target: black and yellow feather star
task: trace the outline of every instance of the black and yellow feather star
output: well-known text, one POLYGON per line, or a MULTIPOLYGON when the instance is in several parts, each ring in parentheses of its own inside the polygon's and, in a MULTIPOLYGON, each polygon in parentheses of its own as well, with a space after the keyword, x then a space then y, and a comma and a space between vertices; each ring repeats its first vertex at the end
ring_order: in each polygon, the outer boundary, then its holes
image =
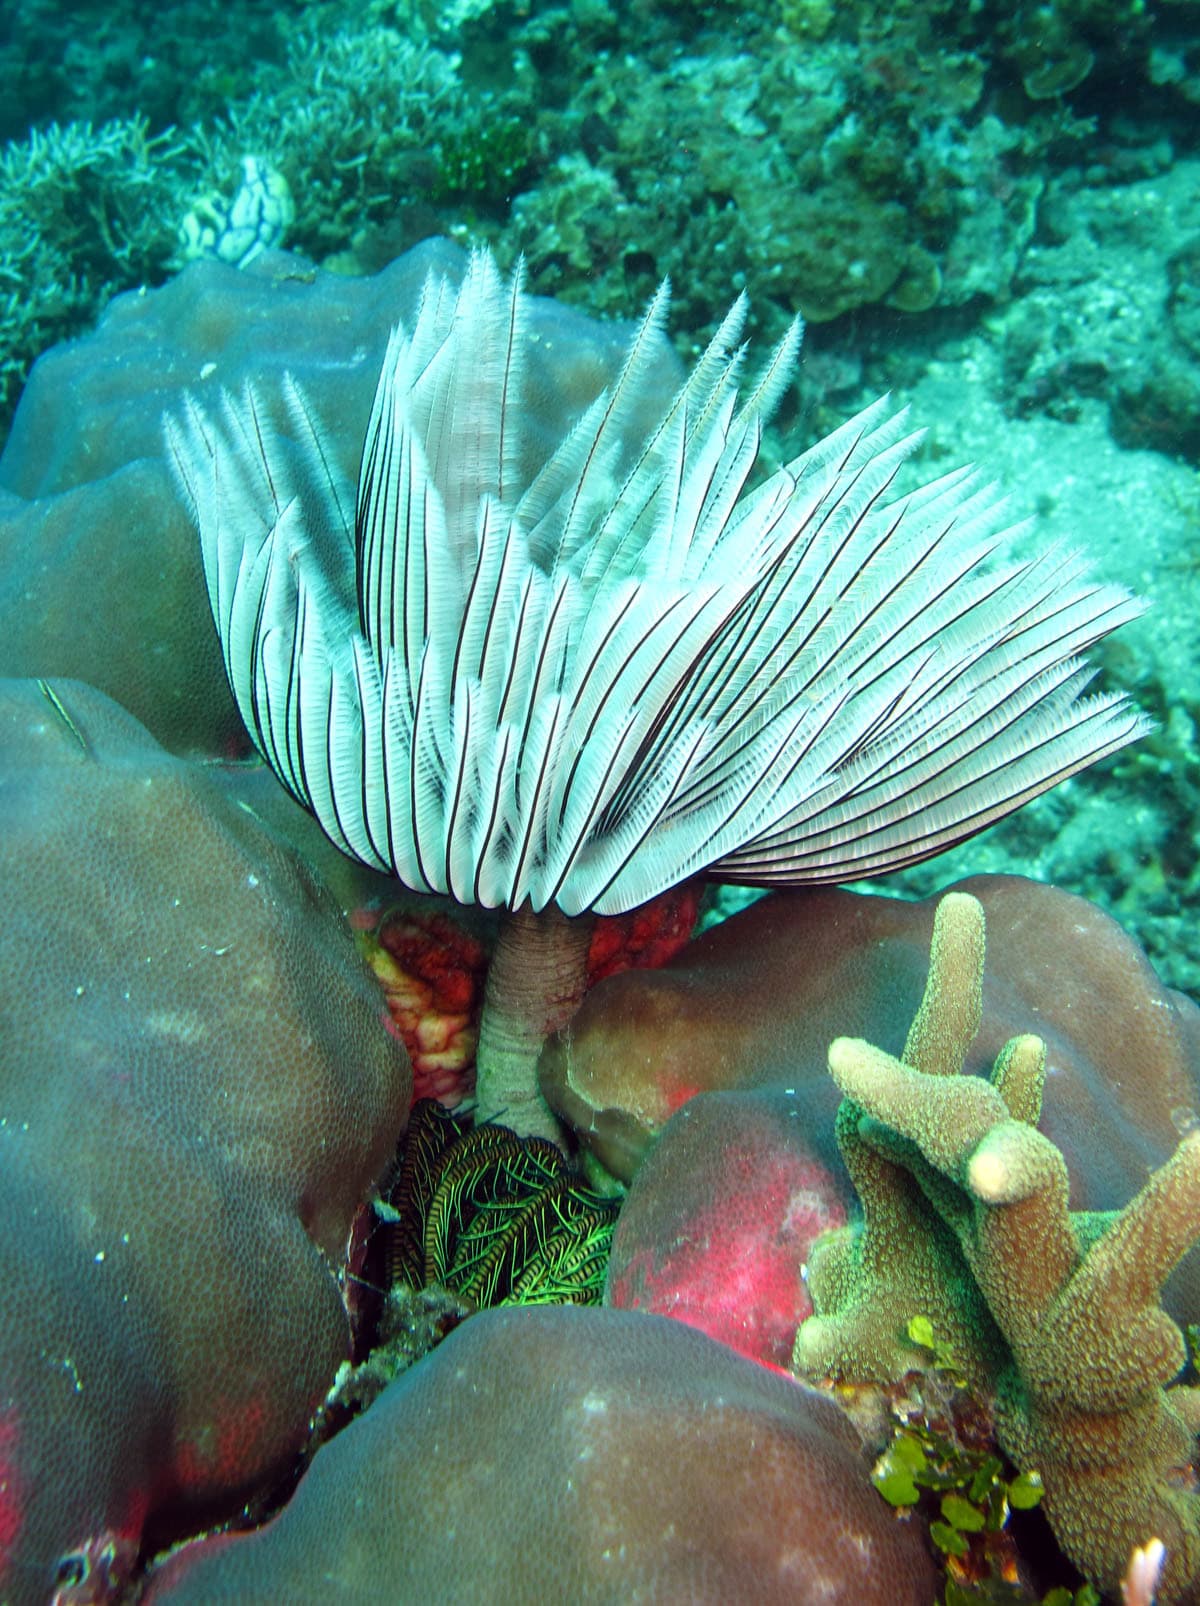
POLYGON ((551 1303, 599 1304, 619 1204, 588 1189, 554 1144, 539 1138, 523 1139, 500 1125, 472 1126, 470 1119, 452 1115, 434 1100, 421 1100, 412 1108, 399 1175, 388 1195, 383 1274, 386 1283, 415 1289, 437 1285, 473 1307, 551 1303))

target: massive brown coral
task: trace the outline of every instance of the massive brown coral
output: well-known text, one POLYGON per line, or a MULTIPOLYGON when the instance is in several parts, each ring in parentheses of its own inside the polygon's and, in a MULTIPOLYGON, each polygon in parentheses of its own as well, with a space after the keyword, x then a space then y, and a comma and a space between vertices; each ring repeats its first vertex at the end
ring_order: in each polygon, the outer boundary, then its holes
POLYGON ((1041 1472, 1046 1510, 1063 1550, 1102 1588, 1118 1588, 1132 1548, 1158 1537, 1168 1548, 1160 1599, 1193 1599, 1200 1584, 1200 1500, 1190 1462, 1200 1421, 1200 1390, 1173 1384, 1186 1359, 1182 1334, 1158 1304, 1161 1287, 1171 1269, 1200 1236, 1200 1132, 1191 1131, 1123 1211, 1088 1214, 1069 1211, 1067 1166, 1060 1152, 1038 1129, 1046 1046, 1033 1035, 1010 1039, 987 1080, 959 1074, 980 1022, 985 920, 977 900, 952 893, 938 905, 926 993, 899 1059, 861 1040, 837 1039, 829 1050, 829 1070, 845 1095, 838 1117, 838 1141, 863 1205, 864 1226, 828 1236, 810 1256, 809 1284, 817 1314, 799 1330, 793 1362, 801 1375, 885 1379, 922 1363, 906 1333, 910 1318, 925 1316, 972 1386, 993 1401, 999 1441, 1019 1465, 1041 1472))
POLYGON ((481 1312, 457 1329, 431 1356, 398 1378, 363 1416, 321 1450, 288 1507, 269 1526, 249 1535, 226 1535, 179 1551, 152 1580, 147 1599, 164 1603, 337 1599, 346 1606, 373 1606, 383 1597, 438 1601, 509 1600, 754 1602, 814 1606, 836 1599, 864 1606, 926 1606, 935 1583, 918 1526, 898 1520, 869 1486, 854 1432, 830 1400, 746 1361, 681 1324, 655 1316, 570 1307, 481 1312))
POLYGON ((97 1567, 111 1583, 131 1566, 147 1532, 180 1533, 286 1475, 307 1437, 310 1415, 351 1350, 352 1224, 402 1131, 412 1084, 405 1053, 379 1026, 383 1002, 331 900, 296 851, 247 804, 247 774, 174 760, 106 696, 75 683, 0 682, 0 1220, 0 1600, 42 1606, 57 1582, 98 1590, 97 1567))

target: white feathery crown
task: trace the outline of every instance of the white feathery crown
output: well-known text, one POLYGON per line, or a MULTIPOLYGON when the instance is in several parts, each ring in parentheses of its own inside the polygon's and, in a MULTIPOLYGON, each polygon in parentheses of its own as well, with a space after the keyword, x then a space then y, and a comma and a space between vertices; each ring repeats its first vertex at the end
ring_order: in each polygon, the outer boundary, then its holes
POLYGON ((939 852, 1144 732, 1147 721, 1120 696, 1080 696, 1090 674, 1077 654, 1140 609, 1122 589, 1090 582, 1080 555, 1055 549, 1026 562, 989 560, 1008 535, 996 493, 966 469, 889 500, 897 470, 920 437, 882 400, 748 490, 764 423, 792 375, 801 334, 795 323, 746 394, 739 394, 745 299, 740 297, 653 428, 630 447, 630 425, 652 379, 668 297, 664 285, 641 321, 619 374, 532 472, 527 469, 528 302, 519 268, 506 283, 487 252, 473 254, 460 287, 431 276, 411 323, 390 336, 353 493, 304 394, 285 380, 291 443, 274 432, 252 387, 210 417, 191 399, 167 428, 170 452, 200 532, 209 597, 237 706, 263 758, 342 850, 414 888, 484 905, 620 913, 700 871, 747 884, 833 883, 873 875, 939 852))

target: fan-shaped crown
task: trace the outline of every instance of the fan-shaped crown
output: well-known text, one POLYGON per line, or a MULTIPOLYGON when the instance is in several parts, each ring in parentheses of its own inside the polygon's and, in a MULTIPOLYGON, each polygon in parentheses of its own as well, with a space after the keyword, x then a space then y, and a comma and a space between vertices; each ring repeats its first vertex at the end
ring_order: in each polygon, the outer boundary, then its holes
POLYGON ((1076 655, 1139 608, 1122 590, 1088 582, 1079 556, 1055 550, 1027 563, 988 562, 1006 534, 997 497, 966 470, 889 501, 895 473, 919 437, 881 401, 749 490, 763 422, 790 377, 801 333, 795 324, 744 397, 739 394, 745 302, 739 299, 652 431, 630 450, 629 423, 647 385, 668 296, 655 296, 619 374, 532 473, 526 434, 527 303, 519 271, 505 284, 488 254, 475 254, 460 286, 430 279, 410 328, 397 328, 388 345, 363 448, 357 494, 342 480, 307 399, 293 386, 285 398, 300 448, 284 447, 251 388, 210 418, 193 403, 167 428, 171 451, 200 531, 209 594, 231 685, 253 740, 279 777, 343 850, 419 889, 487 905, 618 913, 700 870, 747 883, 835 882, 878 873, 940 851, 1143 732, 1144 719, 1120 697, 1080 697, 1089 676, 1076 655))

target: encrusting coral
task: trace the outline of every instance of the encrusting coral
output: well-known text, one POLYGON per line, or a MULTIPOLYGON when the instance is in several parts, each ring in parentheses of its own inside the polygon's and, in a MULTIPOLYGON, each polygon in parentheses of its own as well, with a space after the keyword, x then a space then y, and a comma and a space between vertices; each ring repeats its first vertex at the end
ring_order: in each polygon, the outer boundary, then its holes
POLYGON ((524 419, 538 376, 520 270, 505 285, 489 255, 474 255, 460 287, 431 277, 411 325, 396 329, 385 356, 354 493, 304 395, 285 385, 290 441, 269 428, 267 404, 251 389, 213 416, 194 403, 166 424, 173 461, 200 532, 209 596, 231 685, 250 734, 273 770, 344 851, 420 890, 508 910, 489 977, 476 1062, 480 1114, 524 1130, 557 1130, 536 1086, 541 1043, 576 1010, 585 986, 590 914, 626 911, 700 871, 747 883, 833 882, 877 873, 937 853, 1143 732, 1145 723, 1120 697, 1080 698, 1088 676, 1075 655, 1137 611, 1124 592, 1086 582, 1079 558, 1056 551, 1024 565, 987 566, 1003 535, 999 503, 969 472, 955 472, 889 504, 895 474, 919 438, 881 402, 747 492, 765 421, 790 379, 801 331, 795 323, 739 401, 745 298, 734 304, 688 379, 645 430, 634 421, 656 374, 667 287, 653 299, 618 377, 546 452, 530 439, 524 419))
POLYGON ((1200 1582, 1200 1497, 1189 1465, 1200 1426, 1200 1390, 1172 1383, 1186 1362, 1183 1335, 1158 1304, 1161 1286, 1175 1264, 1200 1237, 1200 1131, 1191 1131, 1123 1211, 1069 1212, 1067 1167, 1059 1150, 1037 1128, 1045 1069, 1045 1045, 1029 1034, 1009 1040, 988 1079, 959 1073, 979 1024, 984 950, 983 908, 967 894, 949 894, 938 907, 926 991, 900 1060, 861 1040, 837 1039, 829 1050, 829 1070, 845 1096, 838 1115, 838 1142, 862 1203, 864 1222, 820 1240, 809 1260, 809 1287, 817 1313, 799 1328, 793 1366, 803 1376, 885 1380, 922 1367, 924 1358, 907 1335, 910 1319, 923 1316, 970 1386, 994 1403, 997 1437, 1018 1466, 1039 1471, 1045 1486, 1044 1509, 1065 1552, 1101 1588, 1118 1589, 1132 1549, 1158 1537, 1168 1550, 1159 1600, 1193 1599, 1200 1582))
MULTIPOLYGON (((383 986, 393 1029, 405 1045, 413 1065, 415 1098, 435 1098, 450 1110, 466 1102, 473 1091, 478 1019, 488 966, 492 922, 487 915, 459 910, 458 921, 439 909, 431 914, 417 895, 400 900, 391 899, 382 917, 376 907, 360 907, 350 918, 358 932, 360 949, 383 986), (474 929, 465 929, 464 915, 474 929)), ((697 920, 701 886, 694 880, 625 915, 597 919, 592 933, 587 966, 587 987, 630 968, 662 965, 686 947, 697 920)))

